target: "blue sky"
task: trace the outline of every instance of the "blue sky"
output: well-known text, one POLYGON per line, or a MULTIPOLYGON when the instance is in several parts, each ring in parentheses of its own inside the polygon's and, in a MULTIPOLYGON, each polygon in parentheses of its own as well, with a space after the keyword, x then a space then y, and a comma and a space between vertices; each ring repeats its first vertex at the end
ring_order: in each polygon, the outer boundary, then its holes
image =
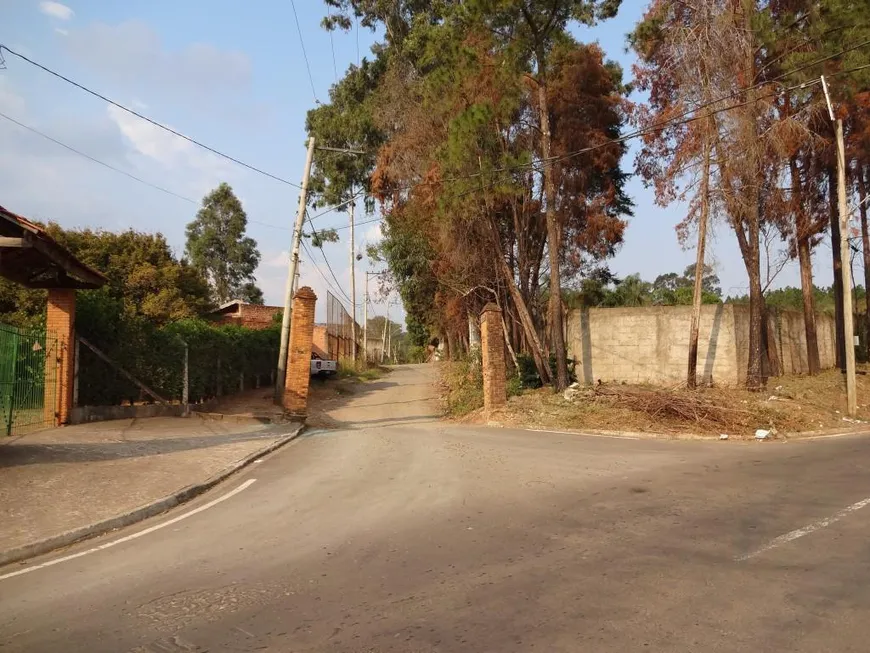
MULTIPOLYGON (((304 118, 317 98, 324 101, 335 78, 330 35, 318 26, 327 9, 319 0, 297 0, 296 5, 314 82, 313 94, 289 0, 261 0, 254 4, 228 0, 144 1, 66 0, 62 3, 36 0, 0 0, 0 41, 11 48, 203 142, 276 175, 298 183, 304 162, 304 118)), ((179 254, 183 251, 185 225, 194 217, 200 198, 222 180, 232 184, 249 214, 249 233, 258 241, 263 260, 256 275, 269 303, 282 304, 291 227, 299 191, 234 165, 105 104, 7 54, 6 70, 0 71, 0 112, 98 159, 194 201, 187 203, 92 163, 0 118, 0 205, 34 219, 53 220, 65 226, 162 231, 179 254)), ((622 249, 611 265, 618 274, 640 273, 648 280, 663 272, 682 270, 695 256, 679 247, 673 227, 683 216, 683 207, 656 208, 652 193, 634 178, 628 186, 637 206, 622 249)), ((577 32, 585 40, 595 40, 630 73, 631 55, 625 52, 625 36, 640 16, 644 3, 627 0, 618 18, 592 29, 577 32)), ((745 293, 746 275, 731 231, 717 228, 710 258, 720 276, 725 293, 745 293)), ((324 246, 343 291, 350 293, 347 230, 343 230, 341 243, 324 246)), ((332 39, 338 73, 357 60, 357 34, 337 32, 332 39)), ((325 299, 327 285, 306 255, 301 280, 325 299)), ((818 248, 817 283, 830 284, 829 247, 818 248)), ((375 223, 357 229, 357 250, 380 237, 375 223)), ((367 30, 358 31, 360 56, 366 56, 375 37, 367 30)), ((775 285, 799 283, 795 264, 782 272, 775 285)), ((345 214, 322 216, 319 226, 345 226, 345 214)), ((361 297, 365 260, 357 268, 357 295, 361 297)), ((319 252, 313 261, 329 276, 319 252)), ((318 318, 325 318, 325 301, 320 301, 318 318)))

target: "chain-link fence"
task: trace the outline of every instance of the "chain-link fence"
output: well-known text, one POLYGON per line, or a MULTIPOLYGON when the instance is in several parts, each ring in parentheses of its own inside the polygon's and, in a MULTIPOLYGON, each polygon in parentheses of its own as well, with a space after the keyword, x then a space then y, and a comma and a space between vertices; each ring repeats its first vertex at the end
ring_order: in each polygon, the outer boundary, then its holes
POLYGON ((333 360, 352 359, 357 352, 361 351, 361 346, 362 329, 354 320, 341 302, 331 292, 327 291, 327 322, 328 354, 333 360), (356 340, 356 352, 354 346, 356 340))

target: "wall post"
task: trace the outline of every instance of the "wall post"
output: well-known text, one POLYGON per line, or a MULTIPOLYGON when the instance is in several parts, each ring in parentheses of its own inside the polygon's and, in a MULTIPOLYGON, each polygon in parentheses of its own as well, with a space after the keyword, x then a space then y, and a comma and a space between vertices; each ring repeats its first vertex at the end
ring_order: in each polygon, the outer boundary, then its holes
POLYGON ((311 288, 306 286, 298 290, 293 299, 292 320, 290 328, 288 360, 283 397, 283 408, 292 416, 304 418, 307 414, 307 402, 310 378, 310 371, 314 326, 315 305, 317 297, 311 288))
POLYGON ((489 414, 492 410, 505 405, 507 400, 506 387, 506 366, 504 352, 504 336, 501 310, 495 303, 489 303, 484 308, 481 314, 481 336, 482 368, 485 412, 489 414))

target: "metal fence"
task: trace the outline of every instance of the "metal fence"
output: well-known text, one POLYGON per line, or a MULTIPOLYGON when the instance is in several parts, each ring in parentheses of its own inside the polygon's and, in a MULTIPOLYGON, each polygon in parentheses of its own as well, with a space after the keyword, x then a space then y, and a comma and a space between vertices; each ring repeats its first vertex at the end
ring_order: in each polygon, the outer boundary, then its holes
POLYGON ((58 361, 61 354, 56 335, 42 330, 28 330, 0 324, 0 408, 3 432, 7 435, 17 435, 41 428, 54 426, 58 399, 58 361))
POLYGON ((361 350, 362 329, 354 320, 339 299, 334 296, 331 292, 327 291, 327 324, 328 354, 334 361, 354 357, 354 339, 357 344, 357 353, 361 350))

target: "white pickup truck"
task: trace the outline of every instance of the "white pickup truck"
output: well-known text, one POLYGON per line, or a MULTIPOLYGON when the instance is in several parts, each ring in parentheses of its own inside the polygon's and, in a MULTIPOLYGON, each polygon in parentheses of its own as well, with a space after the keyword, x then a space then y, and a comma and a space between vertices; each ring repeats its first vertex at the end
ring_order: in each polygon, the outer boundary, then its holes
POLYGON ((324 359, 317 352, 312 352, 310 364, 310 374, 313 376, 330 376, 336 374, 337 370, 337 362, 333 360, 324 359))

